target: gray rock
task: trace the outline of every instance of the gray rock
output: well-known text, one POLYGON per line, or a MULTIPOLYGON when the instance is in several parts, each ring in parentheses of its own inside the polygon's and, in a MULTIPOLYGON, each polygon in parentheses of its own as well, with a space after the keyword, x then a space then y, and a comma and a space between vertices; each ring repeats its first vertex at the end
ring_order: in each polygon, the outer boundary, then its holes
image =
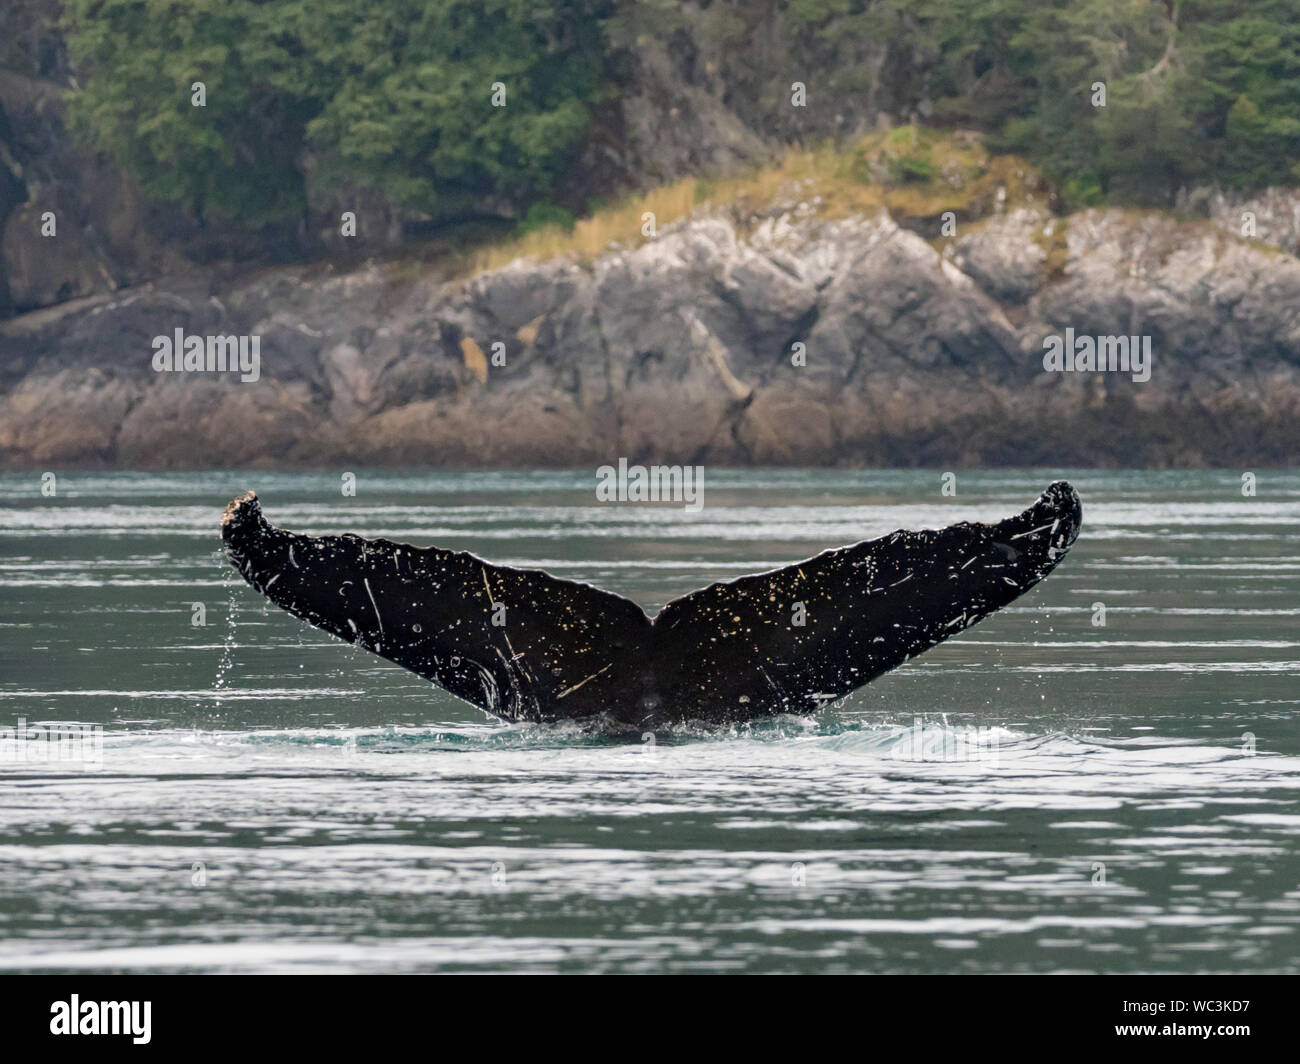
POLYGON ((973 227, 973 231, 959 236, 953 243, 952 262, 997 300, 1016 303, 1025 301, 1043 285, 1047 264, 1047 252, 1039 241, 1039 233, 1049 240, 1056 226, 1064 224, 1043 212, 1028 208, 1020 208, 1003 215, 995 215, 973 227))
POLYGON ((889 218, 769 219, 746 237, 720 217, 704 216, 665 228, 639 248, 613 248, 589 264, 523 261, 456 282, 374 266, 341 275, 283 268, 223 286, 192 276, 17 317, 0 325, 0 466, 17 469, 116 464, 149 468, 354 463, 466 467, 600 464, 618 459, 777 464, 1261 465, 1296 461, 1300 448, 1300 261, 1200 222, 1159 213, 1105 210, 1055 220, 1015 212, 958 239, 950 258, 889 218), (260 334, 263 371, 259 382, 152 371, 151 338, 180 328, 189 333, 260 334), (1053 374, 1043 371, 1043 338, 1069 329, 1088 334, 1150 336, 1155 353, 1151 380, 1140 384, 1124 374, 1053 374))

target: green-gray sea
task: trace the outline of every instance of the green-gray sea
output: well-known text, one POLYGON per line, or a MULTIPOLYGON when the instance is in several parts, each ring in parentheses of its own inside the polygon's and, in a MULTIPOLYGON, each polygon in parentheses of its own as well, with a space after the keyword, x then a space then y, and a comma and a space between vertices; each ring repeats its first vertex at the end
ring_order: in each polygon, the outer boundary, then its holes
POLYGON ((1241 472, 959 471, 954 496, 941 495, 941 471, 705 471, 704 507, 597 503, 594 471, 461 474, 357 471, 355 497, 342 495, 340 474, 56 472, 55 495, 42 495, 40 473, 0 475, 0 968, 26 971, 1161 972, 1300 971, 1300 473, 1259 470, 1255 496, 1243 496, 1241 472), (1058 475, 1075 483, 1086 507, 1080 539, 1053 575, 1010 607, 810 719, 783 718, 725 731, 684 728, 629 742, 572 728, 499 723, 395 666, 316 631, 263 602, 221 559, 218 519, 228 498, 255 487, 271 522, 312 534, 348 531, 461 549, 595 583, 654 609, 690 589, 897 529, 1000 518, 1024 508, 1058 475), (60 747, 37 741, 52 721, 85 725, 80 760, 54 759, 60 747))

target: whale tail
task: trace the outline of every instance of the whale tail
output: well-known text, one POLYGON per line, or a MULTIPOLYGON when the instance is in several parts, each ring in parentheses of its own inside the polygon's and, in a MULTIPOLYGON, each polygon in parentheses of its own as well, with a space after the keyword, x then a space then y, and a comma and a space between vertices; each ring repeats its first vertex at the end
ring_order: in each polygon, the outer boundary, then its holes
POLYGON ((288 612, 431 680, 467 702, 505 719, 539 721, 598 718, 614 728, 641 729, 675 721, 738 722, 778 713, 814 711, 966 628, 1020 596, 1051 572, 1072 545, 1082 524, 1082 504, 1070 484, 1058 480, 1024 511, 995 524, 961 523, 937 530, 899 531, 768 572, 711 585, 670 602, 653 620, 627 598, 540 571, 499 566, 471 554, 346 535, 311 537, 276 529, 266 521, 253 491, 231 501, 221 520, 228 558, 250 585, 288 612))

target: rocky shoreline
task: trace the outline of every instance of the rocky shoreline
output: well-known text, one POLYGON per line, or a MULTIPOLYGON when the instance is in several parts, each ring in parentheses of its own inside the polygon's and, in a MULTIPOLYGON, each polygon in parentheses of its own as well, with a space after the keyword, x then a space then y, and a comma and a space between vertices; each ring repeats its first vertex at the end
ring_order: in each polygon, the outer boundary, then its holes
POLYGON ((460 281, 378 264, 343 274, 307 267, 277 268, 231 283, 196 274, 54 306, 0 323, 0 466, 7 469, 419 466, 471 468, 584 466, 617 459, 745 465, 1239 467, 1293 464, 1300 458, 1300 263, 1292 254, 1234 234, 1228 221, 1109 209, 1061 217, 1029 206, 959 226, 949 240, 903 228, 887 215, 830 219, 787 211, 741 221, 717 211, 667 226, 637 248, 613 248, 593 261, 523 261, 460 281), (1145 383, 1123 372, 1045 372, 1043 340, 1068 329, 1080 335, 1150 337, 1153 363, 1145 383), (243 383, 236 372, 155 372, 153 339, 179 330, 190 336, 260 336, 260 376, 243 383))

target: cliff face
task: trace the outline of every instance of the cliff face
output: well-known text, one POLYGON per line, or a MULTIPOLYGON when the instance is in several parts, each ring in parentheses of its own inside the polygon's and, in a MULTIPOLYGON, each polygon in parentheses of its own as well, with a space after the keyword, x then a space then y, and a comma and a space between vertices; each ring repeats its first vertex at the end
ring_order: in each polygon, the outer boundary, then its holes
POLYGON ((66 127, 63 94, 77 84, 58 25, 59 0, 8 0, 0 11, 0 319, 22 312, 120 288, 139 280, 186 267, 199 247, 196 226, 175 209, 143 202, 133 182, 105 157, 75 140, 66 127), (56 239, 41 235, 46 212, 55 215, 56 239))
POLYGON ((611 250, 592 262, 526 262, 451 283, 379 266, 344 275, 296 268, 275 270, 226 287, 200 277, 109 294, 14 319, 0 327, 0 463, 9 468, 436 465, 460 467, 582 465, 617 459, 743 464, 1266 465, 1300 460, 1300 262, 1288 254, 1227 235, 1207 222, 1179 222, 1167 215, 1106 210, 1059 218, 1026 207, 960 229, 954 239, 935 246, 883 215, 830 220, 783 212, 738 223, 715 214, 676 224, 638 248, 611 250), (179 329, 188 335, 260 335, 260 380, 241 384, 236 374, 154 372, 152 339, 179 329), (1147 335, 1154 355, 1149 382, 1124 373, 1047 373, 1043 367, 1043 338, 1068 328, 1081 335, 1147 335))
POLYGON ((738 166, 773 162, 787 145, 851 138, 884 123, 897 124, 920 120, 931 110, 925 87, 930 58, 917 54, 911 44, 881 23, 870 35, 853 28, 853 15, 830 16, 821 28, 800 23, 777 6, 736 6, 720 18, 719 8, 683 2, 665 25, 662 6, 646 17, 645 32, 619 42, 622 71, 618 99, 594 126, 583 164, 600 175, 595 189, 646 188, 688 176, 726 174, 738 166), (801 86, 801 103, 792 105, 795 87, 801 86))

